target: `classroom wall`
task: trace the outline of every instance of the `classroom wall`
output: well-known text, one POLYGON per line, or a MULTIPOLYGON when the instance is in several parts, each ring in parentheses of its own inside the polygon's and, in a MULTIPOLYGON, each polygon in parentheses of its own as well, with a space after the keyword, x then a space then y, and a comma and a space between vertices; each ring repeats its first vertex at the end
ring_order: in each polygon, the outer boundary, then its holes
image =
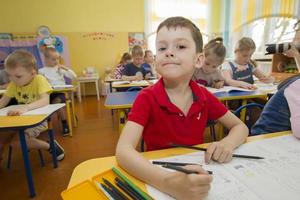
POLYGON ((66 0, 62 1, 58 0, 45 1, 31 0, 21 1, 17 0, 1 1, 0 24, 0 32, 13 33, 22 33, 35 34, 39 25, 44 25, 48 26, 54 35, 61 35, 67 37, 72 68, 73 68, 79 75, 86 66, 96 66, 103 77, 105 67, 113 67, 119 60, 123 52, 128 51, 128 32, 144 32, 144 0, 90 0, 86 1, 82 0, 66 0))

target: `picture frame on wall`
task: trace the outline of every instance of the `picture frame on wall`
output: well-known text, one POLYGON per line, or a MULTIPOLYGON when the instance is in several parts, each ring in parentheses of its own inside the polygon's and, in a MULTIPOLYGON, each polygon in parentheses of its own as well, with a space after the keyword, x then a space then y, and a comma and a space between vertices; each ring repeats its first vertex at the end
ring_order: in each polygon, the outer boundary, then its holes
POLYGON ((0 33, 0 39, 5 40, 12 40, 13 38, 11 33, 0 33))
POLYGON ((144 49, 146 49, 145 34, 142 32, 131 32, 129 33, 128 34, 129 49, 130 53, 132 49, 133 47, 133 46, 137 45, 141 46, 144 49))

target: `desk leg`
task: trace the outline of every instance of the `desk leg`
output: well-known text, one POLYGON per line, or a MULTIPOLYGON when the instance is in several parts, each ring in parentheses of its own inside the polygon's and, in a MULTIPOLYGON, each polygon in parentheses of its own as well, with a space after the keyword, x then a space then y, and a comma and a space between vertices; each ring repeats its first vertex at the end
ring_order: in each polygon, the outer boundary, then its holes
MULTIPOLYGON (((245 123, 246 113, 246 109, 243 109, 241 112, 240 117, 241 121, 245 123)), ((247 103, 247 99, 243 99, 242 102, 242 106, 246 105, 247 103)))
POLYGON ((24 130, 20 130, 19 133, 20 143, 22 151, 23 158, 24 162, 26 175, 27 179, 27 182, 29 190, 30 196, 31 198, 35 197, 35 190, 32 176, 32 172, 31 171, 29 159, 28 152, 27 144, 26 143, 24 130))
POLYGON ((66 103, 66 107, 67 121, 69 128, 69 132, 70 130, 69 135, 72 136, 72 130, 73 130, 71 117, 70 108, 70 104, 71 104, 70 100, 67 100, 66 103))
POLYGON ((97 100, 99 101, 100 100, 99 93, 99 80, 96 80, 95 83, 97 95, 97 100))
POLYGON ((70 95, 71 97, 71 106, 73 118, 74 123, 74 127, 78 127, 78 123, 77 122, 75 110, 74 99, 74 92, 72 91, 70 95))
POLYGON ((119 111, 119 132, 121 135, 122 130, 125 125, 125 120, 126 122, 125 115, 125 110, 121 109, 119 111))
POLYGON ((78 82, 78 91, 77 95, 78 97, 78 101, 81 102, 81 84, 82 83, 78 82))
POLYGON ((54 144, 53 128, 52 123, 49 118, 48 123, 48 131, 49 141, 50 147, 52 150, 51 154, 52 154, 53 167, 56 168, 58 167, 58 163, 56 157, 56 150, 54 144))

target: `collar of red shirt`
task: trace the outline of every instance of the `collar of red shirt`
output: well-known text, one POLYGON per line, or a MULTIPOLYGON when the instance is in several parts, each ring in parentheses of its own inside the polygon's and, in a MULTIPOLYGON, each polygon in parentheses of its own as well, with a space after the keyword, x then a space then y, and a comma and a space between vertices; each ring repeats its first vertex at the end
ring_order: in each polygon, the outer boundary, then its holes
MULTIPOLYGON (((181 113, 183 114, 181 110, 176 107, 170 100, 168 96, 164 87, 164 83, 162 78, 151 88, 152 92, 153 90, 154 96, 160 106, 166 108, 169 112, 176 113, 181 113)), ((189 83, 189 85, 191 89, 192 90, 194 103, 193 103, 188 115, 192 115, 195 113, 199 113, 199 111, 201 111, 205 104, 207 99, 205 93, 204 94, 204 89, 195 82, 191 80, 189 83)))

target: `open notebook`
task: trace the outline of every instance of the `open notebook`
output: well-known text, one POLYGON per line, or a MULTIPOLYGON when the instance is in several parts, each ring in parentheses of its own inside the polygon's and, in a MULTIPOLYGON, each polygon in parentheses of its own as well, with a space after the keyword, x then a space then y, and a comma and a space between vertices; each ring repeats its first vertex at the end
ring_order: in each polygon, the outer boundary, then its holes
POLYGON ((117 81, 113 82, 113 86, 116 85, 125 85, 129 84, 140 85, 149 85, 148 81, 144 80, 140 81, 117 81))
POLYGON ((224 87, 219 89, 208 87, 205 88, 212 93, 225 92, 234 92, 249 91, 253 91, 253 90, 241 88, 239 87, 228 86, 224 86, 224 87))

